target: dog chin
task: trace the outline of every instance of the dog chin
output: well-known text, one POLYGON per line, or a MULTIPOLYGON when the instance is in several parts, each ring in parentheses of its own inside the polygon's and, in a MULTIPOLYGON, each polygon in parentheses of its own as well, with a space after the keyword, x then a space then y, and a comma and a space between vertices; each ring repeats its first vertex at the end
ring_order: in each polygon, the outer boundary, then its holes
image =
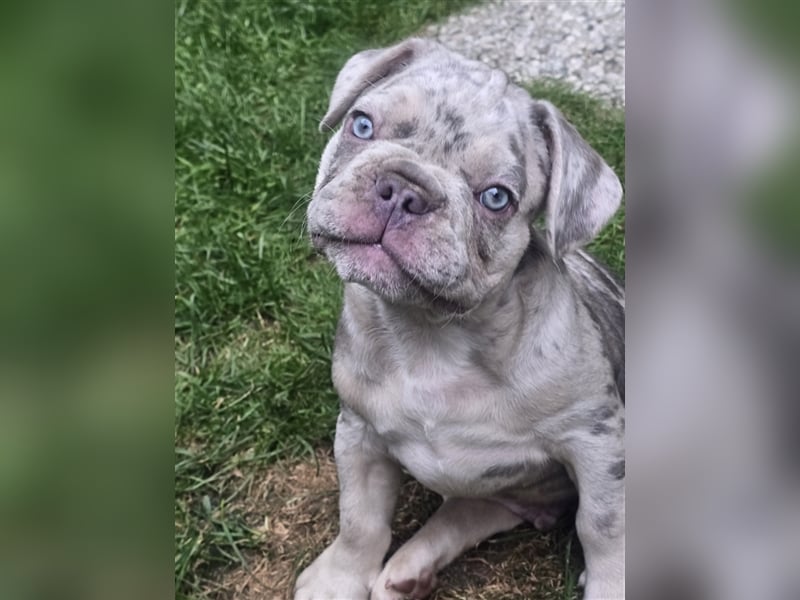
POLYGON ((400 267, 394 258, 379 244, 369 244, 329 241, 325 246, 326 255, 336 268, 338 274, 343 281, 362 285, 389 303, 412 306, 433 312, 454 315, 466 313, 469 309, 462 304, 434 293, 419 284, 413 276, 400 267))
POLYGON ((369 244, 338 242, 329 242, 324 249, 328 258, 335 266, 338 274, 342 280, 363 285, 386 300, 394 302, 407 297, 412 288, 411 279, 386 252, 380 244, 369 244))

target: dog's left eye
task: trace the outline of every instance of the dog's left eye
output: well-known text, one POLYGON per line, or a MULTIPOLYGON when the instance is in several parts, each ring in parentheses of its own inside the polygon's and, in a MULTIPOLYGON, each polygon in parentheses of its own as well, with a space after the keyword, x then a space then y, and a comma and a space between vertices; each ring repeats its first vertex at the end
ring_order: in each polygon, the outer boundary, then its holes
POLYGON ((482 192, 479 199, 483 206, 492 211, 498 212, 504 209, 510 202, 510 193, 503 187, 496 186, 487 189, 482 192))
POLYGON ((352 128, 353 134, 360 139, 371 139, 373 135, 373 124, 369 117, 362 114, 355 117, 352 128))

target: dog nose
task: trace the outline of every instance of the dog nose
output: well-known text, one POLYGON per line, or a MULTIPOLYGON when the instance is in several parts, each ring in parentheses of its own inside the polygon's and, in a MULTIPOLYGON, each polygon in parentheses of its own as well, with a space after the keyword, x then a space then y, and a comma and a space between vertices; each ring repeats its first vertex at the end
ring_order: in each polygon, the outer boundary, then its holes
POLYGON ((376 191, 379 198, 384 201, 391 202, 400 207, 405 212, 416 215, 422 215, 432 211, 434 207, 423 195, 412 188, 410 184, 398 177, 390 175, 382 175, 376 183, 376 191))

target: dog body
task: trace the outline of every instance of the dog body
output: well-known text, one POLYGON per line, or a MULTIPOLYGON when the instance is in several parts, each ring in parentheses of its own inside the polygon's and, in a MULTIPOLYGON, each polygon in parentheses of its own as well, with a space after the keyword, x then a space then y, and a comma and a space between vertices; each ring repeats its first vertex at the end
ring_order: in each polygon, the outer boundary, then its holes
POLYGON ((362 52, 351 59, 339 75, 323 127, 345 122, 325 149, 307 219, 313 244, 327 255, 347 283, 333 359, 333 380, 343 404, 336 431, 335 452, 340 483, 340 534, 298 579, 295 598, 382 598, 425 597, 433 588, 436 572, 471 545, 526 520, 544 530, 581 497, 576 522, 586 558, 585 598, 624 598, 624 303, 622 286, 579 247, 592 238, 618 207, 622 189, 612 171, 550 104, 533 100, 500 72, 454 54, 435 43, 412 39, 389 49, 362 52), (403 469, 446 499, 438 512, 383 566, 391 537, 390 524, 403 469), (534 218, 545 214, 546 236, 531 229, 534 218))

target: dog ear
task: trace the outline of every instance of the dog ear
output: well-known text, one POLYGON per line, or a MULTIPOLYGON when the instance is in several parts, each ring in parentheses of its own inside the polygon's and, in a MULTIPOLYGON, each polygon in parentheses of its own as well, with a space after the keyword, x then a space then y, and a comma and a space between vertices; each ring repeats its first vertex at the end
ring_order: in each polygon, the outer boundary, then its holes
POLYGON ((590 147, 577 131, 551 103, 544 101, 534 101, 532 112, 534 123, 541 131, 546 142, 550 165, 545 203, 545 218, 549 248, 555 259, 589 242, 615 213, 620 204, 623 191, 619 179, 598 153, 590 147))
POLYGON ((412 38, 388 48, 368 50, 356 54, 348 60, 338 75, 332 92, 327 113, 321 121, 320 132, 335 127, 360 95, 369 87, 373 86, 378 82, 402 70, 422 53, 431 43, 417 38, 412 38))

